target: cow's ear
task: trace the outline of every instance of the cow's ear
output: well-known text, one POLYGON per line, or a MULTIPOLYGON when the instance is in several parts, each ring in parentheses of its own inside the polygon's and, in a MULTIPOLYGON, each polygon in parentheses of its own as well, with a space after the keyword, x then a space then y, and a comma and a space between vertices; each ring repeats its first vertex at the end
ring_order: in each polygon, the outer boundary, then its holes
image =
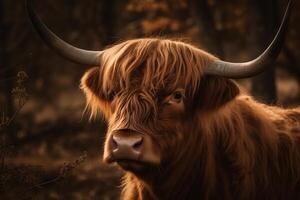
POLYGON ((81 80, 81 88, 84 92, 86 96, 87 102, 87 107, 90 111, 90 119, 97 116, 99 110, 102 113, 106 120, 107 119, 108 119, 111 114, 111 111, 109 102, 105 100, 102 88, 101 89, 102 84, 100 68, 98 66, 87 71, 84 75, 81 80))
POLYGON ((235 82, 229 79, 224 78, 220 77, 210 76, 204 76, 201 81, 199 89, 196 96, 198 97, 197 101, 200 108, 205 109, 213 109, 218 108, 227 103, 236 97, 240 92, 240 90, 235 82))
POLYGON ((100 74, 99 67, 95 67, 87 71, 81 79, 81 81, 80 88, 84 91, 86 95, 91 95, 99 97, 101 96, 101 91, 100 84, 101 86, 100 79, 100 74))

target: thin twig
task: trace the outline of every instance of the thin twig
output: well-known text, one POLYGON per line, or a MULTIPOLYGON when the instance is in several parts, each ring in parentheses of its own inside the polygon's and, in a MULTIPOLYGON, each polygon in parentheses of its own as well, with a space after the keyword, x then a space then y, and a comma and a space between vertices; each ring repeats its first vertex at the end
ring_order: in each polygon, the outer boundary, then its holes
POLYGON ((27 193, 37 189, 41 189, 43 186, 56 182, 65 177, 66 174, 74 169, 84 162, 86 162, 85 161, 87 157, 87 153, 85 150, 83 153, 79 158, 72 162, 66 163, 64 163, 62 167, 60 169, 59 174, 55 177, 51 179, 37 184, 27 189, 23 192, 21 196, 23 197, 22 200, 27 199, 29 198, 23 196, 27 193))

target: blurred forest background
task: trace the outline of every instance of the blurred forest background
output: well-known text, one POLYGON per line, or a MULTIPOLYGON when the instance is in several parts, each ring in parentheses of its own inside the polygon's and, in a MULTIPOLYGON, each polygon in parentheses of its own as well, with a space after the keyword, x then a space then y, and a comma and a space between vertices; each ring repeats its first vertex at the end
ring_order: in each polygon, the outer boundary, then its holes
MULTIPOLYGON (((85 99, 79 88, 79 80, 88 66, 78 66, 63 59, 47 48, 34 31, 28 19, 23 0, 0 0, 0 199, 118 199, 120 190, 120 177, 122 173, 113 167, 103 164, 101 160, 103 139, 106 127, 101 118, 88 123, 88 116, 84 115, 85 99)), ((227 61, 247 61, 259 55, 267 46, 275 34, 287 4, 286 0, 149 0, 47 0, 35 2, 36 10, 47 25, 65 40, 81 48, 98 50, 112 44, 132 38, 157 36, 183 39, 227 61)), ((284 106, 300 105, 300 43, 299 39, 300 29, 300 1, 295 1, 286 42, 278 60, 267 72, 251 79, 237 80, 246 90, 262 102, 284 106)))

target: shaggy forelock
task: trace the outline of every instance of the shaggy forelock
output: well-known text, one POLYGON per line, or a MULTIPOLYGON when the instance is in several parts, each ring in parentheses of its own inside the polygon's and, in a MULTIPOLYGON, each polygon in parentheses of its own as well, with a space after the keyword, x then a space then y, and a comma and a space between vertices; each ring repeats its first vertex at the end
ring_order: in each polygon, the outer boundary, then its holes
POLYGON ((188 87, 189 91, 188 92, 192 95, 194 94, 199 84, 201 76, 203 72, 203 67, 211 60, 216 58, 193 46, 182 42, 163 39, 137 39, 135 40, 129 40, 105 50, 101 60, 102 76, 102 90, 108 95, 114 90, 123 90, 132 87, 133 84, 139 85, 140 87, 150 91, 157 91, 163 88, 173 91, 179 84, 183 84, 183 87, 188 87))

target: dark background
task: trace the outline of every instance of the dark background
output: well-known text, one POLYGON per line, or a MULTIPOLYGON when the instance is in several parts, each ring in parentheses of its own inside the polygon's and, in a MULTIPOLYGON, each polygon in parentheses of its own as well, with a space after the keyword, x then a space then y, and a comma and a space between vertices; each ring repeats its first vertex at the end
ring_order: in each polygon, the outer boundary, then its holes
MULTIPOLYGON (((102 146, 106 126, 100 118, 91 122, 88 121, 88 115, 83 113, 85 105, 85 99, 79 88, 79 81, 87 67, 73 64, 61 58, 47 48, 34 31, 28 20, 23 0, 0 0, 0 145, 0 199, 118 199, 120 188, 119 176, 123 173, 113 167, 103 164, 101 160, 102 146)), ((227 61, 247 61, 256 57, 266 48, 276 32, 286 6, 287 0, 174 0, 126 0, 45 0, 35 2, 36 10, 49 27, 65 40, 81 48, 99 50, 109 45, 132 38, 157 36, 179 38, 192 43, 227 61)), ((299 39, 300 29, 300 1, 295 1, 286 42, 280 55, 275 64, 267 72, 251 79, 238 80, 245 90, 259 100, 268 103, 287 107, 299 104, 300 100, 300 43, 299 39)))

